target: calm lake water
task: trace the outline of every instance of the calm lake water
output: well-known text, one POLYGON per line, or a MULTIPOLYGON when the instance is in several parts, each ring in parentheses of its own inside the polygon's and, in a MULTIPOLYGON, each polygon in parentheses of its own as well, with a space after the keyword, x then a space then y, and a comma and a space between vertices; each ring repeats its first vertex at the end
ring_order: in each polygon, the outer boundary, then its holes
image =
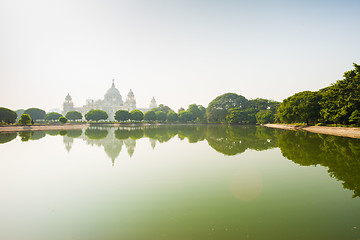
POLYGON ((86 240, 111 239, 139 240, 160 239, 182 240, 193 239, 360 239, 360 140, 340 137, 259 127, 201 126, 153 126, 142 128, 88 128, 84 130, 29 132, 0 134, 0 239, 82 239, 86 240))

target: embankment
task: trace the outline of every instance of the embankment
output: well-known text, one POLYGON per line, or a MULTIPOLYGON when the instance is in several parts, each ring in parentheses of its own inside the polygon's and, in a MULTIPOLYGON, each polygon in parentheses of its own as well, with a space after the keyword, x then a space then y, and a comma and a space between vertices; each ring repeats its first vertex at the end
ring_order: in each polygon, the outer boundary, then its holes
POLYGON ((339 136, 355 138, 360 138, 360 128, 335 127, 315 126, 294 125, 276 124, 264 124, 263 126, 269 127, 272 128, 276 128, 290 130, 300 130, 323 134, 339 136))

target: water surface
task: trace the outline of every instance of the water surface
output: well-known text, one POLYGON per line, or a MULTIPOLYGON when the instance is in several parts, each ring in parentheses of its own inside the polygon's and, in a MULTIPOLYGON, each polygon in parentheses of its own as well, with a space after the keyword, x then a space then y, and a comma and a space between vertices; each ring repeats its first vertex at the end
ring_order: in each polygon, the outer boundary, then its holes
POLYGON ((9 133, 0 134, 0 239, 360 239, 360 140, 356 139, 259 127, 203 126, 151 126, 147 127, 98 128, 92 127, 83 130, 9 133))

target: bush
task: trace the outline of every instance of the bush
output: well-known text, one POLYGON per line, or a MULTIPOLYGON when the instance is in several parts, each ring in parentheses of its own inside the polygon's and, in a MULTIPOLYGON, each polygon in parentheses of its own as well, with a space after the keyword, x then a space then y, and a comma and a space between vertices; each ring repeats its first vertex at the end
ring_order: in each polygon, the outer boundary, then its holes
POLYGON ((62 115, 56 112, 49 112, 51 113, 47 113, 44 118, 44 119, 48 121, 53 120, 58 120, 61 116, 62 118, 62 115))
POLYGON ((61 117, 58 119, 60 123, 65 124, 68 120, 68 119, 64 117, 61 117))
POLYGON ((19 120, 19 123, 23 125, 27 125, 31 123, 32 120, 29 114, 22 114, 19 120))
POLYGON ((85 119, 88 121, 93 121, 106 120, 108 118, 108 114, 104 111, 100 110, 90 110, 89 112, 85 114, 85 119))

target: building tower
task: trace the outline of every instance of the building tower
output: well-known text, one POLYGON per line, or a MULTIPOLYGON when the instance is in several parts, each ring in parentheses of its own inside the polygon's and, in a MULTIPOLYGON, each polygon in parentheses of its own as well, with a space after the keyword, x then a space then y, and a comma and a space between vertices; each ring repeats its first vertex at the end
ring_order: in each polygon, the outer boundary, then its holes
POLYGON ((68 94, 65 98, 65 100, 63 104, 63 114, 65 117, 66 113, 67 113, 74 110, 74 104, 70 95, 69 96, 69 92, 68 94))
POLYGON ((128 109, 126 110, 130 111, 134 109, 136 109, 136 100, 133 92, 131 88, 127 96, 127 98, 124 104, 124 106, 128 109))
POLYGON ((154 108, 157 108, 157 104, 155 99, 154 96, 151 100, 150 105, 149 106, 150 110, 154 108))

